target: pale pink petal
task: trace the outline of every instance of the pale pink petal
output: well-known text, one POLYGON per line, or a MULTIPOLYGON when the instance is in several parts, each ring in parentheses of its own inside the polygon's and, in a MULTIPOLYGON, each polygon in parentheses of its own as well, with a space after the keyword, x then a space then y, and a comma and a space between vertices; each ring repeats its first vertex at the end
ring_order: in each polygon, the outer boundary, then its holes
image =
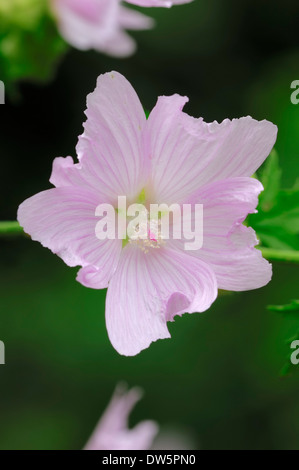
POLYGON ((215 272, 220 290, 221 289, 232 291, 245 291, 260 288, 268 284, 272 277, 272 265, 265 259, 264 259, 260 250, 253 248, 258 243, 254 232, 251 228, 241 225, 235 227, 227 239, 219 239, 216 247, 215 243, 212 249, 203 249, 199 255, 200 259, 205 260, 212 267, 215 272))
POLYGON ((152 421, 144 421, 135 426, 132 430, 128 428, 128 421, 129 415, 137 402, 139 401, 142 395, 140 389, 136 388, 127 391, 123 386, 119 385, 116 390, 105 412, 88 442, 85 447, 85 450, 148 450, 150 447, 158 431, 156 423, 152 421))
POLYGON ((122 28, 132 30, 140 30, 149 29, 153 27, 155 23, 153 19, 143 14, 138 11, 122 6, 120 6, 119 20, 119 24, 122 28))
POLYGON ((126 57, 132 55, 136 49, 135 41, 123 29, 133 29, 135 30, 152 28, 154 23, 152 19, 138 12, 120 5, 122 0, 50 0, 53 12, 57 19, 59 31, 66 41, 76 48, 83 50, 94 49, 116 57, 126 57))
MULTIPOLYGON (((199 190, 196 194, 190 197, 190 201, 203 204, 204 219, 203 224, 203 246, 200 250, 187 252, 189 254, 195 256, 209 264, 216 274, 219 289, 238 291, 249 290, 259 288, 265 285, 271 280, 272 272, 272 267, 262 256, 261 252, 253 247, 258 244, 254 231, 242 225, 248 214, 254 212, 258 203, 258 196, 263 188, 260 182, 252 178, 243 177, 220 181, 207 185, 199 190)), ((170 244, 183 250, 184 240, 174 240, 170 244)))
POLYGON ((160 97, 148 120, 147 142, 152 160, 152 190, 158 200, 170 203, 177 203, 184 202, 188 196, 207 183, 228 178, 252 175, 269 154, 276 140, 277 128, 271 123, 267 121, 258 122, 249 117, 238 119, 231 121, 227 119, 220 124, 216 123, 207 124, 201 119, 194 119, 181 111, 188 98, 177 95, 169 97, 160 97))
POLYGON ((226 236, 228 231, 232 230, 233 226, 241 223, 245 220, 249 213, 254 213, 258 204, 258 199, 259 195, 263 190, 263 186, 256 178, 241 177, 237 177, 211 183, 202 187, 194 194, 189 196, 188 200, 191 204, 198 203, 203 204, 204 218, 204 243, 209 241, 211 236, 219 237, 220 236, 226 236))
POLYGON ((73 158, 69 156, 64 158, 62 157, 58 157, 54 159, 52 167, 52 173, 50 179, 50 183, 57 187, 78 186, 89 186, 87 182, 82 178, 82 172, 78 171, 79 164, 74 164, 73 158))
POLYGON ((211 269, 204 263, 191 256, 170 250, 164 247, 157 249, 151 249, 149 253, 145 253, 138 247, 127 245, 122 253, 119 265, 109 284, 106 302, 106 321, 108 333, 112 344, 119 353, 128 356, 136 355, 156 340, 171 337, 167 328, 167 321, 173 321, 175 315, 180 315, 184 313, 202 312, 209 308, 217 296, 217 285, 215 276, 211 269))
POLYGON ((102 289, 108 287, 108 282, 114 271, 115 271, 120 253, 116 253, 116 244, 107 242, 101 242, 100 246, 97 251, 98 256, 99 258, 98 263, 100 267, 93 265, 88 265, 81 268, 78 272, 76 279, 79 283, 86 287, 96 289, 102 289), (112 261, 110 258, 111 256, 116 256, 112 261))
POLYGON ((140 193, 148 177, 148 171, 149 161, 143 150, 143 130, 146 123, 146 118, 142 106, 136 93, 130 84, 123 76, 116 72, 112 72, 99 76, 97 86, 94 92, 88 95, 86 112, 87 120, 84 125, 84 133, 79 138, 77 150, 79 160, 91 186, 100 188, 104 191, 108 198, 117 201, 117 196, 125 195, 133 200, 140 193))
POLYGON ((61 34, 70 44, 79 49, 86 50, 92 48, 105 51, 106 42, 114 33, 118 26, 119 0, 51 0, 54 12, 58 20, 58 26, 61 34))
POLYGON ((125 57, 131 56, 136 51, 137 47, 135 40, 128 34, 120 29, 115 31, 113 35, 106 41, 105 48, 105 52, 109 55, 120 58, 125 57))
POLYGON ((91 171, 86 171, 84 167, 81 163, 74 163, 72 157, 58 157, 54 159, 53 164, 52 173, 50 179, 50 183, 57 187, 72 187, 70 186, 85 188, 93 191, 97 194, 98 200, 114 205, 116 201, 115 196, 110 193, 105 185, 99 185, 97 180, 94 176, 91 171))
POLYGON ((140 6, 145 7, 171 7, 174 5, 178 5, 183 4, 190 3, 194 0, 126 0, 127 3, 129 3, 140 6))
POLYGON ((84 188, 65 187, 52 189, 40 193, 28 199, 20 205, 18 212, 18 220, 20 224, 33 240, 38 241, 43 245, 62 258, 67 265, 72 266, 81 265, 84 269, 79 272, 78 280, 88 287, 99 288, 107 287, 108 282, 115 270, 118 263, 121 250, 121 240, 109 240, 99 241, 95 234, 95 228, 98 220, 95 216, 95 210, 100 202, 95 192, 84 188))
POLYGON ((250 228, 243 226, 242 223, 249 213, 254 213, 258 203, 258 195, 263 189, 260 182, 252 178, 235 178, 228 180, 213 183, 200 190, 198 194, 199 199, 204 206, 204 238, 203 247, 198 253, 199 257, 211 265, 216 274, 219 288, 227 290, 240 291, 255 289, 262 287, 270 282, 272 275, 272 265, 262 257, 261 251, 254 248, 258 243, 254 231, 250 228))

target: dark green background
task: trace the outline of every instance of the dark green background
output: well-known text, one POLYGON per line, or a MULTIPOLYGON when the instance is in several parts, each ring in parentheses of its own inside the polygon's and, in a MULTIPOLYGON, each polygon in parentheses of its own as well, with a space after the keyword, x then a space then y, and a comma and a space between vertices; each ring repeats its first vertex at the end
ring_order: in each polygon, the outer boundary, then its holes
MULTIPOLYGON (((146 395, 132 415, 132 424, 143 418, 155 419, 163 426, 169 425, 188 430, 202 449, 299 449, 299 373, 281 379, 279 372, 288 353, 284 341, 294 331, 292 321, 284 321, 280 315, 266 310, 267 304, 284 303, 298 297, 299 267, 275 263, 273 281, 266 287, 257 291, 221 296, 207 313, 182 316, 169 326, 173 339, 158 342, 135 358, 120 357, 113 349, 106 334, 104 315, 105 292, 86 289, 75 281, 76 269, 70 269, 47 250, 25 238, 1 240, 0 337, 6 344, 6 365, 0 367, 0 449, 40 449, 81 448, 106 405, 117 382, 121 379, 144 388, 146 395)), ((176 8, 148 10, 157 20, 156 30, 134 34, 139 44, 138 53, 130 59, 116 60, 94 52, 84 53, 72 50, 61 62, 55 80, 47 86, 25 83, 20 86, 20 100, 0 107, 1 126, 0 130, 2 219, 15 219, 18 204, 36 192, 48 188, 52 161, 55 156, 75 155, 76 138, 82 131, 86 95, 93 90, 98 74, 114 69, 124 74, 136 89, 146 109, 152 109, 158 95, 178 92, 191 98, 185 110, 195 116, 203 116, 207 121, 251 115, 258 119, 268 118, 279 126, 278 150, 283 170, 283 185, 290 188, 299 172, 299 107, 290 103, 290 83, 299 78, 298 1, 284 0, 195 0, 194 4, 176 8)))

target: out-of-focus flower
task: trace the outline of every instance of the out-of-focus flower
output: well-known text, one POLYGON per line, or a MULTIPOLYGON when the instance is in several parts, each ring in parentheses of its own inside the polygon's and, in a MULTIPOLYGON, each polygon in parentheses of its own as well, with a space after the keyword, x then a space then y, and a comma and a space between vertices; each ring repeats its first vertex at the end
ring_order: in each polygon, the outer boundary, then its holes
POLYGON ((144 421, 135 426, 133 429, 129 429, 128 424, 129 415, 137 402, 141 399, 142 393, 140 389, 136 388, 127 391, 124 386, 119 385, 116 389, 112 398, 107 408, 96 427, 92 435, 85 446, 84 450, 149 450, 158 431, 158 427, 156 423, 152 421, 144 421))
POLYGON ((171 7, 175 5, 179 5, 189 3, 190 3, 194 0, 126 0, 128 4, 129 3, 143 7, 171 7))
POLYGON ((151 445, 151 450, 199 450, 199 445, 194 435, 190 429, 186 428, 179 428, 175 426, 168 426, 161 428, 152 446, 151 445))
POLYGON ((135 41, 126 33, 125 29, 134 30, 141 30, 150 28, 154 25, 152 19, 136 11, 121 4, 121 0, 50 0, 53 12, 57 19, 59 31, 65 40, 74 47, 82 50, 93 49, 104 52, 110 55, 121 57, 130 55, 135 51, 136 47, 135 41))
POLYGON ((82 50, 94 49, 115 57, 128 57, 136 51, 136 43, 126 30, 145 30, 153 27, 154 23, 153 19, 133 9, 129 3, 141 6, 161 6, 168 7, 172 4, 187 3, 186 0, 175 1, 153 0, 149 1, 133 0, 126 3, 119 0, 0 0, 0 60, 1 78, 6 84, 6 90, 12 97, 17 95, 16 81, 23 80, 47 81, 52 78, 57 65, 68 48, 68 44, 82 50), (44 60, 36 60, 42 56, 44 60))
POLYGON ((14 97, 17 96, 15 82, 22 80, 48 81, 53 74, 53 70, 68 47, 65 42, 57 32, 56 24, 53 19, 49 14, 49 5, 48 0, 0 0, 0 63, 1 79, 6 83, 6 91, 14 97))
POLYGON ((217 297, 217 289, 240 291, 262 287, 270 281, 272 274, 271 266, 254 247, 258 243, 254 231, 242 224, 248 214, 254 212, 258 202, 258 195, 263 188, 260 182, 251 177, 269 154, 276 140, 277 127, 267 121, 258 122, 250 117, 207 124, 201 119, 196 119, 181 111, 188 99, 178 95, 160 97, 147 121, 141 104, 133 88, 123 76, 115 71, 99 77, 95 91, 87 99, 87 120, 77 146, 79 163, 74 164, 71 157, 54 159, 51 181, 55 188, 39 193, 22 203, 18 212, 19 223, 27 233, 57 254, 70 266, 82 266, 76 279, 85 286, 100 289, 109 285, 106 302, 106 323, 111 342, 119 353, 130 356, 137 354, 156 340, 170 337, 167 322, 184 313, 202 312, 208 309, 217 297), (128 201, 137 202, 141 194, 146 207, 153 203, 204 205, 203 248, 186 252, 184 248, 185 240, 157 240, 149 247, 141 240, 123 245, 120 239, 99 240, 94 233, 98 219, 95 214, 99 203, 109 203, 116 209, 118 196, 126 196, 128 201))

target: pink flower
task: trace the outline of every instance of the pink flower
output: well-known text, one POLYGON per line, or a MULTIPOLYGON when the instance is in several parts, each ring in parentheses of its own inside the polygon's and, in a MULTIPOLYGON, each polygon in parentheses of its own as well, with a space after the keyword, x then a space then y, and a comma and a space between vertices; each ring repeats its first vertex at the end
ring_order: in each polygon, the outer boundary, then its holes
POLYGON ((112 398, 107 408, 86 445, 84 450, 149 450, 158 431, 158 427, 154 421, 144 421, 135 426, 132 430, 128 428, 128 421, 129 415, 134 406, 140 399, 142 395, 140 389, 136 388, 126 391, 123 386, 119 385, 116 389, 112 398))
POLYGON ((121 5, 121 0, 50 0, 54 14, 57 18, 59 30, 64 39, 74 47, 81 50, 94 49, 101 51, 113 56, 122 57, 130 55, 135 51, 136 47, 135 41, 126 33, 125 29, 137 30, 142 29, 147 29, 153 27, 153 20, 141 13, 121 5))
POLYGON ((190 3, 194 0, 126 0, 128 4, 129 3, 140 6, 145 7, 173 7, 171 6, 176 5, 190 3))
POLYGON ((257 243, 254 231, 241 224, 249 213, 255 212, 262 184, 251 177, 269 154, 276 140, 277 127, 267 121, 258 122, 250 117, 207 124, 201 119, 196 119, 181 111, 188 99, 178 95, 160 97, 147 121, 140 102, 133 88, 123 76, 116 72, 99 76, 95 91, 87 97, 87 120, 77 146, 79 163, 74 163, 71 157, 55 159, 50 182, 56 187, 29 198, 19 207, 18 220, 25 231, 59 256, 70 266, 82 266, 76 279, 83 285, 98 289, 108 287, 106 303, 106 323, 111 342, 119 353, 130 356, 138 353, 156 340, 170 337, 167 322, 184 313, 202 312, 208 309, 217 297, 217 289, 240 291, 262 287, 270 281, 272 273, 271 266, 254 247, 257 243), (99 203, 108 203, 116 207, 118 195, 125 195, 129 201, 135 202, 142 193, 146 203, 163 203, 170 204, 201 203, 204 207, 204 220, 203 247, 196 251, 184 251, 184 240, 167 240, 155 249, 142 250, 142 243, 128 243, 122 248, 122 240, 99 240, 95 235, 95 226, 98 220, 94 213, 99 203))

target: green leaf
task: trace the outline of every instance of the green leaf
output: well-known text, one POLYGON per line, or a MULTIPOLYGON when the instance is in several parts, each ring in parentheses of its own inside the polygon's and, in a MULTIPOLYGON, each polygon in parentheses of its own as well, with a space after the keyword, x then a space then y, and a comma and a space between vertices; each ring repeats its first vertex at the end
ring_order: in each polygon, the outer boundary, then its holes
POLYGON ((264 190, 261 194, 259 203, 261 208, 263 212, 267 212, 273 208, 277 202, 279 195, 280 188, 281 184, 281 176, 282 172, 279 166, 279 160, 277 152, 274 149, 266 161, 263 171, 261 174, 260 179, 264 187, 264 190))
MULTIPOLYGON (((268 306, 268 309, 273 311, 282 312, 297 312, 299 315, 299 300, 293 300, 290 304, 282 305, 272 305, 268 306)), ((299 320, 299 317, 298 318, 299 320)))
POLYGON ((58 33, 55 22, 49 10, 48 0, 0 0, 0 75, 5 84, 8 91, 13 90, 16 82, 20 80, 28 80, 47 81, 52 77, 57 63, 62 54, 66 51, 67 46, 58 33))
POLYGON ((250 215, 248 219, 248 224, 254 228, 263 246, 283 250, 299 250, 299 182, 297 181, 292 189, 287 190, 281 189, 281 171, 277 154, 274 150, 267 160, 260 175, 260 180, 264 186, 264 190, 260 196, 258 208, 258 213, 250 215))
POLYGON ((277 312, 282 313, 285 315, 283 316, 294 317, 297 321, 298 319, 298 327, 299 325, 299 300, 293 300, 290 304, 282 305, 271 305, 267 306, 268 310, 277 312))

